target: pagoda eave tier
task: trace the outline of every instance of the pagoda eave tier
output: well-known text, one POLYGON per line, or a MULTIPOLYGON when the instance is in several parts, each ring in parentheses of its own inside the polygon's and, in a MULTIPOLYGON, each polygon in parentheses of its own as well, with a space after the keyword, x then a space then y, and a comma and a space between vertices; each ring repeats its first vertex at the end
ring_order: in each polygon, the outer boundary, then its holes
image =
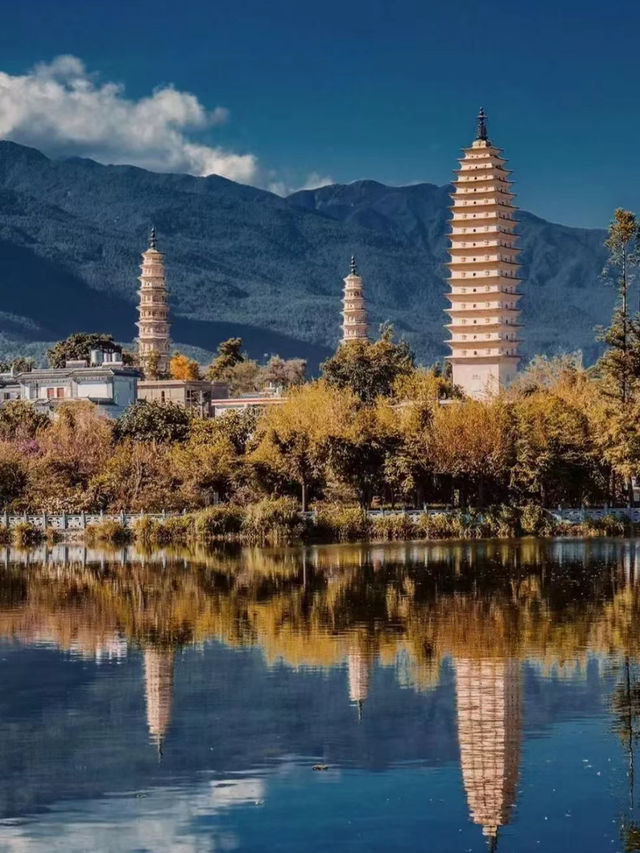
POLYGON ((470 339, 468 335, 469 329, 466 330, 468 340, 465 341, 458 338, 449 338, 445 343, 449 345, 452 350, 476 349, 481 350, 498 349, 501 347, 507 347, 510 349, 514 349, 523 342, 515 338, 494 338, 490 340, 478 338, 477 340, 470 339))
POLYGON ((478 355, 462 356, 458 354, 445 355, 445 360, 452 362, 466 363, 471 362, 479 364, 493 364, 497 362, 508 364, 516 365, 521 361, 521 357, 517 355, 512 356, 502 355, 478 355))
POLYGON ((498 214, 505 210, 513 211, 513 207, 508 200, 478 200, 472 203, 455 202, 449 206, 449 210, 455 215, 456 213, 460 214, 469 213, 479 213, 486 214, 491 212, 498 214))
POLYGON ((503 149, 496 147, 489 142, 483 146, 476 146, 464 147, 460 150, 466 154, 472 154, 477 155, 481 154, 485 157, 491 157, 495 159, 499 159, 506 163, 506 159, 502 157, 503 149))
MULTIPOLYGON (((498 314, 507 317, 511 320, 511 318, 517 319, 522 312, 518 309, 501 307, 497 306, 492 308, 467 308, 456 306, 457 307, 446 308, 444 312, 448 314, 453 322, 457 316, 466 320, 475 316, 484 320, 488 317, 490 319, 498 314)), ((504 325, 511 325, 510 321, 504 325)))
POLYGON ((453 192, 449 194, 449 198, 453 199, 454 203, 459 203, 467 202, 467 206, 477 203, 480 204, 486 203, 497 204, 499 200, 507 199, 512 202, 516 195, 509 188, 508 183, 498 187, 495 183, 487 181, 488 186, 484 187, 480 186, 474 182, 470 181, 468 187, 463 184, 459 184, 453 192))
POLYGON ((469 167, 460 167, 453 170, 453 173, 457 175, 471 175, 488 171, 494 173, 498 172, 500 176, 512 174, 512 170, 506 169, 502 165, 498 165, 489 161, 481 163, 479 162, 469 167))
POLYGON ((460 323, 452 322, 444 324, 444 327, 448 329, 452 332, 467 333, 474 331, 481 332, 492 332, 498 330, 502 330, 506 332, 514 330, 515 332, 522 327, 522 324, 510 321, 507 323, 499 319, 497 319, 490 322, 486 323, 472 325, 460 323))
POLYGON ((482 257, 482 254, 492 247, 475 246, 477 247, 466 247, 463 249, 457 249, 451 246, 450 253, 452 260, 446 263, 447 268, 459 267, 477 271, 484 265, 493 265, 498 264, 518 268, 521 266, 518 262, 505 257, 496 258, 496 256, 482 257), (474 260, 467 260, 472 257, 474 260))
MULTIPOLYGON (((476 306, 480 309, 486 307, 485 303, 490 302, 495 302, 495 297, 501 295, 506 296, 510 302, 515 302, 521 298, 522 294, 516 291, 511 292, 503 290, 495 290, 485 291, 478 285, 479 289, 474 293, 471 289, 472 283, 465 279, 447 279, 452 287, 465 286, 469 289, 465 294, 451 290, 447 295, 450 301, 458 303, 465 303, 476 306)), ((494 278, 505 283, 508 281, 513 282, 515 287, 519 279, 501 279, 497 276, 492 278, 494 278)), ((492 277, 483 277, 479 281, 488 282, 492 277)))
POLYGON ((515 228, 519 221, 511 217, 500 215, 498 211, 486 211, 478 212, 473 215, 460 213, 458 209, 458 214, 455 211, 450 221, 452 228, 459 227, 463 227, 472 228, 493 226, 493 230, 499 231, 500 224, 504 226, 509 225, 515 228))

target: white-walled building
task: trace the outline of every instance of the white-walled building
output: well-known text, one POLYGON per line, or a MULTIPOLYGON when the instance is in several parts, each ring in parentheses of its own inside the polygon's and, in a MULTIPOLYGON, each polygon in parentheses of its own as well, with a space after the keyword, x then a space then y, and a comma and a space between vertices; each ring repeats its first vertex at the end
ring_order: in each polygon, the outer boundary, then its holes
POLYGON ((37 369, 18 374, 13 378, 20 391, 18 398, 43 408, 51 409, 62 402, 84 400, 94 403, 105 415, 116 418, 137 399, 137 387, 139 372, 134 368, 124 366, 119 353, 92 351, 90 365, 84 360, 68 361, 64 368, 37 369))

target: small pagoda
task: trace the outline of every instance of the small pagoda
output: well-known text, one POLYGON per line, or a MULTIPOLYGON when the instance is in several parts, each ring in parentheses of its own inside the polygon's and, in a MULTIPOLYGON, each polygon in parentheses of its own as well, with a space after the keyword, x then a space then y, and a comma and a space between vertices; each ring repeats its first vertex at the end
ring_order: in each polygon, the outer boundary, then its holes
POLYGON ((367 340, 367 316, 363 293, 362 279, 358 274, 355 259, 352 255, 350 263, 350 271, 344 280, 342 343, 355 340, 367 340))
POLYGON ((489 141, 485 114, 482 108, 478 116, 476 138, 470 148, 464 149, 454 184, 451 209, 449 301, 452 305, 448 308, 451 355, 446 358, 452 363, 453 381, 469 396, 480 400, 497 393, 514 379, 518 365, 519 272, 514 197, 502 152, 489 141))
POLYGON ((138 354, 141 367, 146 375, 156 374, 160 375, 168 373, 170 344, 168 314, 169 316, 168 294, 165 281, 164 256, 157 248, 155 227, 151 229, 149 248, 142 254, 141 274, 139 278, 140 286, 138 292, 139 297, 138 344, 138 354))

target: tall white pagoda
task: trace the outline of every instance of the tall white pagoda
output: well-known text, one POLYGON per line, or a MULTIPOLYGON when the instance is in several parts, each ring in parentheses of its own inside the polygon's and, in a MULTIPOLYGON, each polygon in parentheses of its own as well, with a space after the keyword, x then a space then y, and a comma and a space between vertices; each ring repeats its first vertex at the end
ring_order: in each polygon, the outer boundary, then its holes
POLYGON ((452 306, 448 308, 451 355, 446 358, 452 363, 453 380, 468 396, 479 399, 493 395, 510 383, 515 376, 518 364, 519 298, 518 257, 514 197, 502 152, 489 141, 485 113, 481 108, 478 118, 477 135, 471 147, 465 149, 456 174, 451 211, 449 300, 452 306))
POLYGON ((150 373, 150 368, 153 361, 157 362, 154 366, 158 374, 166 374, 169 369, 169 356, 170 344, 168 314, 169 310, 164 268, 164 255, 157 249, 155 228, 152 228, 149 247, 142 255, 139 296, 138 344, 138 353, 140 364, 146 374, 150 373))
POLYGON ((367 318, 363 292, 362 278, 358 274, 355 259, 352 255, 350 263, 350 271, 344 280, 342 343, 354 340, 367 340, 367 318))

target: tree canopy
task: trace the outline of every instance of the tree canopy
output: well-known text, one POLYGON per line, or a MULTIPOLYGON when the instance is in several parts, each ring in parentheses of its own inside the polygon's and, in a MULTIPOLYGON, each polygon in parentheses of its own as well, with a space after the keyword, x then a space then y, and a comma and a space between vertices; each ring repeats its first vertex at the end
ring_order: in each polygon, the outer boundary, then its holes
POLYGON ((91 349, 99 349, 109 352, 122 352, 121 346, 116 343, 112 335, 104 333, 75 333, 57 343, 47 351, 47 358, 50 368, 63 368, 67 360, 79 360, 84 359, 89 361, 91 349))
POLYGON ((367 340, 348 341, 340 345, 335 354, 321 365, 322 374, 329 385, 340 389, 349 388, 365 403, 372 403, 377 397, 389 395, 396 380, 401 376, 409 376, 414 368, 414 356, 405 340, 398 343, 394 342, 392 326, 382 327, 380 338, 374 343, 367 340))
POLYGON ((172 403, 162 403, 139 400, 127 409, 118 420, 115 429, 116 437, 121 440, 128 439, 140 442, 163 443, 170 443, 185 440, 189 434, 192 417, 189 411, 182 407, 172 403))

